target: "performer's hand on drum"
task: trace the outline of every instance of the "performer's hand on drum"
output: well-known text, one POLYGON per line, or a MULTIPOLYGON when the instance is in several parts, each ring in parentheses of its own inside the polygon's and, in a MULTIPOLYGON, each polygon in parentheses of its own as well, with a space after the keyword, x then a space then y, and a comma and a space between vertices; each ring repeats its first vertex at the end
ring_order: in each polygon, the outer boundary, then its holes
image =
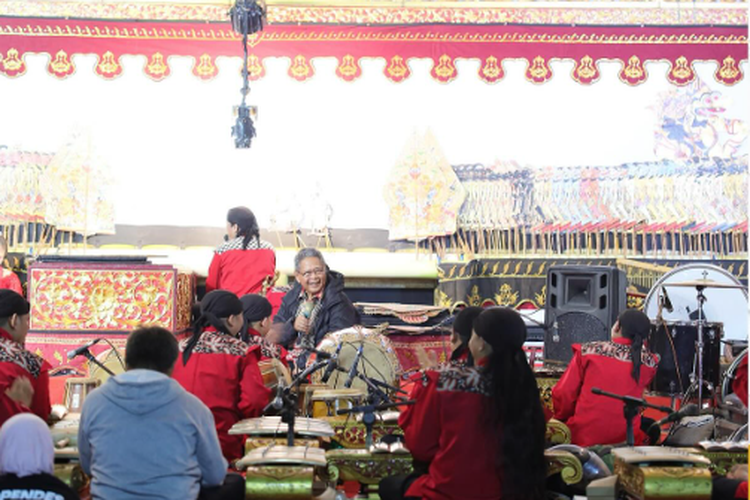
POLYGON ((34 390, 30 380, 26 377, 18 377, 13 382, 9 388, 5 390, 5 394, 11 399, 27 407, 31 406, 33 399, 34 390))
POLYGON ((310 322, 309 319, 301 315, 297 316, 294 322, 294 327, 295 331, 307 334, 310 326, 310 322))

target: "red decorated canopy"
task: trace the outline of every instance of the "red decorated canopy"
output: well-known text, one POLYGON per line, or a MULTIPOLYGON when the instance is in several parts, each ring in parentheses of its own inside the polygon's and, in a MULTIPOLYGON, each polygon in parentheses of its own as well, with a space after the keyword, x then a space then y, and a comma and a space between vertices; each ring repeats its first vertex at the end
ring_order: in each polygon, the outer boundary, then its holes
MULTIPOLYGON (((666 78, 680 86, 695 80, 694 62, 707 61, 716 63, 715 80, 730 86, 744 78, 740 64, 748 58, 746 14, 740 9, 703 9, 681 18, 674 10, 594 9, 574 11, 563 9, 488 9, 470 8, 402 9, 293 8, 269 7, 269 27, 251 38, 250 73, 253 80, 265 76, 264 59, 272 56, 289 58, 288 76, 303 82, 316 73, 312 61, 316 57, 337 57, 336 75, 349 82, 361 76, 361 58, 381 58, 386 61, 384 76, 397 83, 409 77, 411 58, 430 58, 433 62, 431 76, 444 84, 458 77, 457 59, 473 59, 481 61, 478 77, 491 84, 504 78, 503 61, 520 59, 527 62, 526 78, 533 83, 544 83, 553 77, 552 60, 568 60, 576 63, 570 77, 582 84, 590 84, 600 79, 599 62, 619 61, 619 77, 625 84, 636 85, 648 79, 648 61, 666 61, 671 65, 666 78), (586 20, 584 25, 575 24, 576 20, 586 20)), ((49 56, 48 73, 63 79, 76 71, 74 54, 97 54, 96 74, 109 80, 122 74, 121 55, 143 55, 148 59, 142 70, 156 82, 170 76, 169 56, 189 56, 194 59, 193 72, 197 78, 210 79, 218 75, 217 56, 241 56, 239 38, 231 30, 225 8, 211 7, 175 8, 166 12, 132 9, 118 15, 165 17, 171 20, 122 20, 112 11, 88 5, 87 12, 101 20, 40 17, 0 17, 0 71, 7 77, 19 77, 27 71, 25 56, 31 52, 49 56)), ((66 3, 68 10, 48 11, 44 14, 81 14, 66 3)), ((38 15, 32 5, 24 10, 38 15)))

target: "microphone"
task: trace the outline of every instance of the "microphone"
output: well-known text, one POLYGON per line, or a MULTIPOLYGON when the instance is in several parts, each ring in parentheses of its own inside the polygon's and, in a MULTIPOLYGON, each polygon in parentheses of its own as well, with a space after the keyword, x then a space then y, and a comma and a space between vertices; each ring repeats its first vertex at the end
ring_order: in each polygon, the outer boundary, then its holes
POLYGON ((329 359, 335 356, 327 352, 316 349, 311 347, 301 346, 304 350, 310 353, 315 354, 318 359, 329 359))
POLYGON ((330 356, 330 359, 322 377, 320 381, 324 384, 328 383, 328 379, 329 380, 337 365, 337 360, 343 344, 344 343, 340 341, 334 354, 334 355, 330 356))
POLYGON ((302 310, 302 315, 307 319, 309 319, 315 306, 314 302, 310 300, 308 300, 304 302, 302 310))
POLYGON ((272 409, 278 412, 283 409, 284 405, 283 395, 285 390, 284 384, 282 379, 277 387, 276 395, 275 395, 274 399, 269 402, 263 410, 264 415, 268 410, 272 409))
POLYGON ((75 349, 68 351, 67 356, 68 361, 73 359, 73 358, 82 354, 86 351, 92 346, 102 340, 100 337, 96 339, 91 341, 75 349))
POLYGON ((663 303, 664 306, 669 313, 672 313, 674 310, 673 305, 667 293, 667 291, 666 287, 662 286, 661 291, 662 291, 663 303))
POLYGON ((651 427, 660 427, 665 424, 678 421, 687 416, 698 416, 700 412, 697 404, 691 403, 681 408, 676 412, 672 413, 666 417, 658 421, 651 425, 651 427))
POLYGON ((358 364, 361 358, 363 353, 364 343, 361 343, 354 360, 350 369, 346 380, 344 386, 346 388, 351 388, 352 383, 357 373, 358 364))

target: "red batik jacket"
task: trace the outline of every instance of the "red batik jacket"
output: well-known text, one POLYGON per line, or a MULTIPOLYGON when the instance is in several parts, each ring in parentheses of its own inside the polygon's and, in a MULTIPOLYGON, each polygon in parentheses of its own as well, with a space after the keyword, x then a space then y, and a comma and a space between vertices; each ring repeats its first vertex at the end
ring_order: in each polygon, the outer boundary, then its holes
POLYGON ((270 390, 264 386, 258 363, 260 359, 260 348, 256 346, 251 347, 238 339, 215 331, 207 330, 202 333, 186 364, 182 360, 182 354, 189 339, 183 339, 179 345, 181 354, 176 363, 173 376, 187 391, 195 395, 212 411, 223 454, 228 461, 239 459, 244 455, 244 435, 229 436, 228 430, 241 419, 259 417, 270 398, 270 390))
MULTIPOLYGON (((645 389, 654 377, 659 359, 657 355, 651 353, 644 347, 641 353, 641 363, 639 382, 635 381, 631 374, 632 368, 630 339, 618 338, 614 340, 573 345, 573 358, 564 375, 552 390, 554 417, 566 423, 570 429, 573 443, 582 446, 622 443, 626 441, 626 423, 623 413, 623 402, 604 396, 592 394, 591 389, 595 387, 611 393, 641 398, 645 389)), ((640 430, 640 415, 633 420, 635 445, 646 443, 646 435, 640 430)))
POLYGON ((13 339, 8 332, 0 328, 0 425, 15 414, 32 412, 47 422, 51 409, 49 393, 49 370, 51 366, 41 357, 27 350, 13 339), (34 391, 31 407, 27 407, 13 400, 6 395, 5 391, 10 388, 14 380, 20 377, 26 377, 31 381, 34 391))
POLYGON ((239 297, 251 293, 260 293, 265 279, 275 274, 275 254, 272 246, 263 240, 251 239, 246 249, 242 250, 243 237, 238 237, 223 244, 217 248, 209 268, 206 284, 206 293, 219 288, 234 293, 239 297))
POLYGON ((746 355, 739 365, 736 371, 735 376, 732 382, 732 391, 739 397, 746 407, 748 406, 748 359, 746 355))
POLYGON ((453 365, 415 375, 416 379, 410 398, 418 401, 412 406, 405 406, 406 410, 400 415, 399 422, 405 433, 405 444, 416 461, 429 463, 429 472, 415 481, 406 492, 406 496, 435 500, 484 500, 499 499, 501 495, 501 474, 497 464, 499 433, 498 429, 489 428, 485 405, 490 401, 489 382, 478 368, 453 365))
POLYGON ((10 289, 23 296, 24 295, 22 286, 20 280, 16 274, 12 271, 0 267, 0 289, 10 289))

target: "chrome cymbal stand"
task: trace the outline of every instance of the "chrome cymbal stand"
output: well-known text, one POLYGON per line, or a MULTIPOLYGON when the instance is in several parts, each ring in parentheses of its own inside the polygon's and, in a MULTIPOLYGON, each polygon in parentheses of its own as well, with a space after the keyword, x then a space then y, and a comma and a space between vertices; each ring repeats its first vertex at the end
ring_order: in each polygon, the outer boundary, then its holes
MULTIPOLYGON (((693 366, 697 366, 697 374, 695 378, 697 380, 698 388, 698 402, 699 408, 702 408, 703 398, 703 363, 704 341, 703 334, 704 330, 705 318, 703 311, 703 306, 707 299, 703 292, 705 286, 700 285, 696 287, 697 293, 698 309, 697 332, 696 348, 697 354, 697 363, 693 366)), ((704 276, 708 276, 706 272, 703 272, 704 276)))

